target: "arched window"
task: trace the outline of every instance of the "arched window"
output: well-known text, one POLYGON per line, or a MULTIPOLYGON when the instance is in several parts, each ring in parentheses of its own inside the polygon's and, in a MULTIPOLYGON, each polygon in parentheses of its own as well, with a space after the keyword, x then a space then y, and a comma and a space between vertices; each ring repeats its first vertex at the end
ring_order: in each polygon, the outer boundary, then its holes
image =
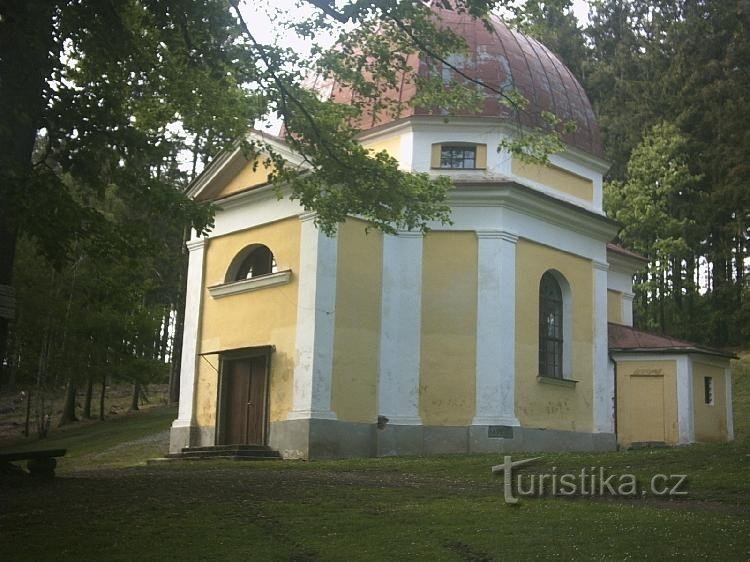
POLYGON ((565 335, 564 330, 564 317, 563 292, 559 283, 555 276, 549 270, 541 277, 539 292, 539 376, 563 378, 564 342, 565 335))
POLYGON ((260 244, 253 244, 240 252, 234 259, 227 273, 226 280, 228 283, 257 277, 277 272, 277 266, 272 252, 267 246, 260 244))

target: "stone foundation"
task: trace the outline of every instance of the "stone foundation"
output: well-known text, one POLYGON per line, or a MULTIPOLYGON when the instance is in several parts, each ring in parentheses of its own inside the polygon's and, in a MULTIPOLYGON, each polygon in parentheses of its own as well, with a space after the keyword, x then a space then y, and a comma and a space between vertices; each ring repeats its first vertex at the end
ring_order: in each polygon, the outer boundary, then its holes
POLYGON ((375 424, 369 424, 316 419, 271 422, 269 446, 279 451, 284 458, 316 459, 383 456, 424 456, 446 454, 525 452, 598 451, 616 451, 615 434, 575 432, 546 429, 535 429, 516 426, 448 426, 386 425, 381 429, 375 424))
MULTIPOLYGON (((325 459, 386 456, 425 456, 446 454, 531 452, 594 451, 616 451, 615 434, 577 432, 546 429, 535 429, 516 426, 430 426, 386 424, 382 429, 375 424, 370 424, 321 419, 298 419, 270 423, 268 445, 286 459, 325 459)), ((184 447, 210 446, 215 444, 214 426, 172 427, 170 438, 170 452, 178 452, 184 447)))

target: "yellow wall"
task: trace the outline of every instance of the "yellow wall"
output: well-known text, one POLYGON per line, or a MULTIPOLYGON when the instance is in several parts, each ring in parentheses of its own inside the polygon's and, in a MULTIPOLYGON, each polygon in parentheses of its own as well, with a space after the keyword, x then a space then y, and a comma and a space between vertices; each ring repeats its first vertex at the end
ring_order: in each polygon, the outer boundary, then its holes
POLYGON ((338 247, 334 352, 332 382, 332 409, 340 420, 373 423, 377 418, 377 403, 382 263, 382 234, 375 229, 365 232, 366 223, 350 218, 338 228, 338 247))
POLYGON ((261 156, 253 162, 246 165, 231 179, 226 184, 214 197, 219 198, 241 191, 250 187, 262 185, 268 183, 269 179, 269 175, 273 168, 264 166, 265 157, 261 156))
MULTIPOLYGON (((269 397, 271 422, 284 419, 292 404, 293 365, 295 349, 300 237, 300 221, 295 217, 271 224, 211 239, 207 243, 204 268, 206 287, 223 283, 227 269, 237 253, 250 244, 260 243, 269 247, 274 254, 279 270, 292 269, 292 281, 287 284, 215 299, 204 288, 203 297, 199 353, 255 346, 276 345, 276 350, 271 356, 269 397)), ((196 390, 196 416, 199 426, 212 426, 216 423, 217 373, 217 355, 210 355, 199 362, 196 390)))
POLYGON ((366 141, 362 143, 363 146, 370 149, 375 153, 384 151, 394 158, 400 161, 401 155, 401 135, 395 135, 382 139, 375 139, 366 141))
POLYGON ((594 271, 591 261, 522 239, 517 243, 516 302, 516 400, 517 416, 522 425, 529 427, 577 431, 591 431, 593 426, 592 398, 593 394, 593 283, 594 271), (569 282, 572 298, 572 334, 564 334, 564 338, 572 338, 572 354, 570 378, 580 381, 573 387, 546 384, 537 380, 539 371, 538 360, 539 330, 539 285, 542 275, 549 269, 557 270, 569 282))
POLYGON ((552 165, 543 166, 535 164, 527 163, 515 157, 512 159, 511 170, 513 174, 523 177, 573 196, 590 202, 593 201, 593 182, 589 179, 552 165))
POLYGON ((622 295, 621 291, 609 290, 607 292, 607 318, 608 322, 623 324, 622 311, 622 295))
POLYGON ((672 360, 656 360, 652 361, 620 361, 617 365, 617 424, 618 442, 622 445, 626 446, 634 442, 662 441, 668 444, 677 444, 678 438, 677 397, 676 384, 676 362, 672 360))
POLYGON ((424 237, 423 256, 422 312, 420 391, 420 414, 425 425, 465 426, 470 424, 475 412, 476 315, 477 301, 477 243, 476 234, 472 232, 430 232, 424 237))
POLYGON ((701 442, 726 441, 727 437, 726 402, 726 390, 724 368, 697 362, 693 363, 693 385, 695 420, 695 440, 701 442), (704 377, 713 377, 713 405, 705 405, 704 382, 704 377))

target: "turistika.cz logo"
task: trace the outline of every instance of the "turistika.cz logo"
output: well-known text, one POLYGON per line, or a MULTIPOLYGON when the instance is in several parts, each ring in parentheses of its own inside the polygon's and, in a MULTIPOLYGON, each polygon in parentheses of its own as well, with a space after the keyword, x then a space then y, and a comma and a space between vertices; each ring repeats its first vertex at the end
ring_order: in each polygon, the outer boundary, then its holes
POLYGON ((605 468, 594 466, 582 468, 579 472, 558 472, 557 466, 553 466, 551 471, 531 474, 522 474, 519 469, 542 458, 540 457, 513 461, 511 456, 504 456, 504 463, 492 467, 492 473, 502 473, 504 480, 504 495, 506 503, 517 504, 520 496, 532 497, 547 496, 592 496, 635 497, 651 495, 656 496, 687 496, 686 486, 687 474, 654 474, 647 483, 640 483, 634 474, 609 474, 605 468))

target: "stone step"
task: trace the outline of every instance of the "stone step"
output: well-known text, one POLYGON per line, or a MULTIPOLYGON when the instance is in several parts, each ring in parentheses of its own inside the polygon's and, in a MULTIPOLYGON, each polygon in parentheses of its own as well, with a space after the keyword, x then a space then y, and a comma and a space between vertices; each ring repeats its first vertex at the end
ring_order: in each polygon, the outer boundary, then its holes
POLYGON ((221 445, 215 446, 193 447, 183 448, 182 453, 195 452, 204 452, 227 451, 273 451, 268 445, 221 445))
POLYGON ((278 451, 218 451, 212 452, 204 451, 202 452, 185 452, 180 454, 180 458, 210 458, 227 457, 250 458, 280 458, 278 451))
POLYGON ((276 451, 267 446, 249 445, 230 445, 226 446, 183 448, 182 452, 169 454, 168 453, 167 458, 189 460, 212 459, 251 460, 267 460, 280 459, 281 455, 276 451))

